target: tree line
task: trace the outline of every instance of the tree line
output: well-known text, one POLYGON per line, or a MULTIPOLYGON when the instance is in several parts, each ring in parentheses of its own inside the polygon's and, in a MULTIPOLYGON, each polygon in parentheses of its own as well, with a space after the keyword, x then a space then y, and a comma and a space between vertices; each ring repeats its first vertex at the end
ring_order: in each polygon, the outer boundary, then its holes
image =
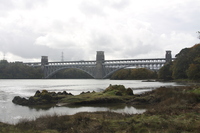
POLYGON ((154 71, 144 68, 135 68, 133 69, 122 69, 118 71, 113 74, 112 73, 111 79, 115 79, 122 80, 127 79, 125 80, 137 79, 135 80, 144 79, 156 79, 157 77, 157 73, 158 72, 154 71))
POLYGON ((0 79, 35 79, 42 78, 43 74, 41 68, 36 68, 27 66, 22 63, 18 62, 12 63, 8 63, 7 60, 1 60, 0 63, 0 79))

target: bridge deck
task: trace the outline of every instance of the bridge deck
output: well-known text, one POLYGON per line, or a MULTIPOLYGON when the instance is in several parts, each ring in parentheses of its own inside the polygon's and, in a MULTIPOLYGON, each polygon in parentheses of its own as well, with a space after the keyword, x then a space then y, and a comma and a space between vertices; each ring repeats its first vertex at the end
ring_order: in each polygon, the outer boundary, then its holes
MULTIPOLYGON (((148 59, 129 59, 113 60, 104 60, 103 62, 104 66, 105 64, 109 65, 114 64, 112 65, 121 64, 138 64, 136 63, 143 64, 153 63, 156 64, 161 64, 166 62, 166 59, 164 58, 152 58, 148 59)), ((96 65, 96 60, 92 60, 90 61, 64 61, 48 62, 47 66, 54 65, 52 66, 56 65, 58 66, 61 65, 96 65)), ((26 65, 35 67, 33 66, 41 66, 41 62, 28 62, 23 64, 25 64, 26 65)), ((174 60, 174 59, 175 58, 171 59, 174 60)))

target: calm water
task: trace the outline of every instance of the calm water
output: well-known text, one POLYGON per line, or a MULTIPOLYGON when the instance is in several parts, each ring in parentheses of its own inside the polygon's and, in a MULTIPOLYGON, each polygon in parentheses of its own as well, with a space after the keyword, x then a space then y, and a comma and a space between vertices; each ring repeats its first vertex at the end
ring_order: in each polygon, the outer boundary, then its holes
POLYGON ((60 106, 53 107, 33 108, 24 106, 16 105, 12 103, 12 99, 16 96, 20 96, 25 97, 33 96, 37 90, 45 90, 58 92, 59 91, 66 91, 71 93, 77 95, 84 91, 84 92, 89 91, 94 91, 98 92, 103 90, 109 86, 110 84, 115 85, 124 85, 127 89, 128 87, 132 88, 134 93, 141 93, 147 91, 156 87, 165 86, 175 86, 179 84, 173 83, 151 82, 143 82, 140 80, 104 80, 88 79, 84 80, 70 79, 63 80, 57 79, 40 79, 38 80, 0 80, 0 121, 12 124, 18 123, 17 122, 22 119, 34 119, 42 115, 46 115, 46 114, 50 115, 54 114, 63 115, 67 114, 70 115, 74 114, 78 112, 83 112, 106 111, 110 111, 122 113, 127 113, 132 114, 139 113, 143 113, 146 109, 140 109, 130 106, 117 105, 101 106, 83 106, 77 107, 79 106, 69 107, 58 107, 60 106))

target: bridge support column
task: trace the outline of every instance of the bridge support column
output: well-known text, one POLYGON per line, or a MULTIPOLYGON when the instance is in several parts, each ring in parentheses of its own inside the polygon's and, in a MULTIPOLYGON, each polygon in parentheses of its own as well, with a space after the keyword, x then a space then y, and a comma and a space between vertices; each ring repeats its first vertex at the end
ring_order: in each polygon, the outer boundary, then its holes
POLYGON ((166 51, 165 59, 166 63, 170 63, 172 60, 172 58, 171 51, 166 51))
POLYGON ((46 72, 45 65, 48 65, 48 56, 42 56, 41 59, 41 67, 44 74, 44 79, 46 76, 46 72))
POLYGON ((96 60, 96 70, 95 79, 103 79, 104 73, 103 68, 103 64, 105 59, 104 58, 104 51, 97 51, 96 60))

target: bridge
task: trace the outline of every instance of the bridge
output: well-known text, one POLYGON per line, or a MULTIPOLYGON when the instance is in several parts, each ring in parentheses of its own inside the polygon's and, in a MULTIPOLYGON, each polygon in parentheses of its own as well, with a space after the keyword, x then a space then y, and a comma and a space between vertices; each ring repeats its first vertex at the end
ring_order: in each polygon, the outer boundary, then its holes
POLYGON ((132 59, 112 60, 105 60, 104 55, 104 51, 97 51, 96 58, 96 60, 90 61, 69 61, 49 62, 48 60, 48 56, 42 56, 41 61, 42 62, 28 63, 23 63, 26 65, 34 67, 41 67, 44 73, 44 78, 49 78, 57 72, 64 69, 70 68, 74 68, 79 69, 87 73, 96 79, 102 79, 106 78, 115 72, 121 69, 126 68, 132 67, 135 68, 145 68, 153 70, 158 70, 165 64, 170 62, 175 59, 171 57, 171 51, 166 51, 165 58, 161 58, 141 59, 132 59))

